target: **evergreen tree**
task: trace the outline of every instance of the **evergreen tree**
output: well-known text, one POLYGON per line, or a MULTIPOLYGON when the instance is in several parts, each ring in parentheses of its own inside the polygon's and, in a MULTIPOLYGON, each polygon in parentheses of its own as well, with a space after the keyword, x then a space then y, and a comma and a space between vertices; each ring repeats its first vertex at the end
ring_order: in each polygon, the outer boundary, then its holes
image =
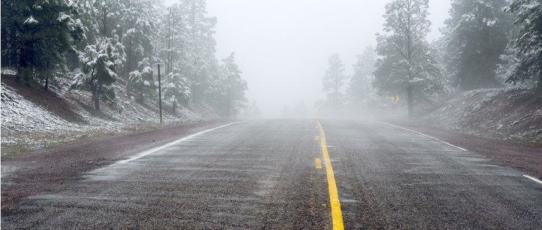
POLYGON ((441 90, 440 71, 434 58, 434 54, 426 40, 426 36, 429 31, 430 22, 427 19, 428 0, 394 0, 386 5, 385 22, 384 27, 385 35, 377 35, 377 54, 383 58, 378 59, 373 86, 378 89, 379 93, 383 95, 405 95, 408 105, 409 117, 413 118, 413 111, 414 101, 425 101, 430 100, 430 95, 441 90))
POLYGON ((115 93, 112 84, 116 81, 118 70, 122 68, 125 58, 124 48, 117 33, 115 22, 121 21, 120 12, 123 8, 121 2, 114 0, 82 0, 81 10, 89 16, 84 17, 88 21, 85 23, 89 29, 92 38, 86 46, 79 56, 81 64, 81 73, 77 74, 75 80, 70 88, 88 91, 92 92, 92 99, 96 110, 100 110, 100 101, 111 101, 115 99, 115 93))
POLYGON ((333 109, 338 109, 341 107, 343 96, 342 90, 347 79, 346 75, 344 74, 345 70, 343 62, 340 58, 338 53, 334 53, 329 57, 328 62, 328 68, 322 80, 323 86, 323 91, 327 93, 327 97, 329 102, 333 104, 333 109))
POLYGON ((182 76, 181 71, 177 69, 173 69, 170 73, 166 75, 163 85, 164 93, 164 97, 172 104, 174 112, 178 104, 187 105, 191 97, 190 85, 188 79, 182 76))
POLYGON ((214 38, 215 30, 217 21, 216 17, 209 17, 206 10, 206 4, 205 0, 180 0, 181 12, 187 25, 187 30, 188 40, 186 44, 186 48, 187 52, 186 56, 187 60, 181 69, 188 75, 191 81, 192 102, 202 102, 209 97, 211 91, 207 90, 211 87, 212 81, 212 76, 218 74, 212 70, 218 71, 218 62, 215 57, 216 48, 216 42, 214 38))
POLYGON ((452 76, 461 89, 466 90, 500 86, 495 76, 495 72, 497 65, 501 63, 500 57, 503 53, 508 42, 507 32, 511 26, 511 19, 509 15, 505 14, 502 10, 506 4, 506 0, 453 0, 450 12, 451 19, 446 20, 447 44, 448 69, 453 69, 452 76))
POLYGON ((369 46, 365 48, 362 54, 357 56, 357 61, 355 65, 353 65, 354 69, 354 73, 350 81, 347 91, 348 96, 354 107, 358 108, 363 105, 367 105, 369 101, 373 96, 373 89, 371 84, 374 78, 373 73, 375 71, 375 67, 377 56, 374 47, 369 46))
POLYGON ((516 14, 517 18, 515 24, 520 26, 519 36, 510 43, 510 51, 507 60, 509 64, 505 67, 508 69, 505 73, 506 81, 514 84, 532 80, 537 82, 537 90, 542 91, 542 0, 516 0, 504 9, 507 11, 516 14))
POLYGON ((187 41, 188 43, 187 26, 182 15, 182 9, 177 3, 167 8, 167 13, 162 15, 161 14, 157 37, 155 37, 158 54, 157 52, 158 57, 164 61, 167 67, 165 73, 169 74, 172 70, 176 68, 180 70, 187 65, 188 61, 187 56, 187 41))
POLYGON ((66 63, 65 54, 70 51, 74 52, 72 45, 84 36, 81 23, 73 16, 77 14, 74 8, 63 0, 5 0, 1 1, 2 11, 1 31, 2 35, 2 66, 9 66, 17 68, 17 82, 23 77, 27 84, 36 77, 43 77, 45 81, 45 88, 47 89, 51 73, 55 69, 64 69, 66 63))
POLYGON ((239 68, 235 61, 235 53, 231 53, 230 56, 222 60, 221 71, 222 69, 222 75, 223 95, 225 100, 223 104, 225 106, 224 111, 226 117, 230 118, 235 117, 238 113, 245 105, 248 102, 245 96, 245 91, 248 89, 246 81, 243 80, 240 75, 242 73, 239 68))
POLYGON ((153 18, 154 13, 151 5, 155 2, 151 0, 122 0, 120 2, 122 7, 119 11, 121 20, 117 27, 116 32, 121 40, 125 48, 124 51, 126 55, 126 61, 124 65, 124 73, 127 77, 130 73, 139 67, 139 62, 146 58, 152 58, 154 49, 153 45, 151 41, 156 29, 153 18))
POLYGON ((115 93, 112 85, 116 80, 117 77, 116 70, 122 60, 123 54, 123 46, 118 42, 117 37, 113 38, 107 38, 99 39, 95 45, 90 45, 86 47, 85 51, 81 53, 80 58, 82 64, 81 73, 77 75, 71 87, 72 89, 76 89, 88 91, 92 92, 92 97, 95 109, 99 111, 100 109, 100 101, 113 101, 115 98, 115 93))
POLYGON ((138 63, 138 69, 135 70, 129 73, 129 83, 126 89, 135 91, 138 95, 138 100, 142 103, 144 103, 144 94, 151 95, 155 87, 153 76, 153 71, 148 57, 138 63))

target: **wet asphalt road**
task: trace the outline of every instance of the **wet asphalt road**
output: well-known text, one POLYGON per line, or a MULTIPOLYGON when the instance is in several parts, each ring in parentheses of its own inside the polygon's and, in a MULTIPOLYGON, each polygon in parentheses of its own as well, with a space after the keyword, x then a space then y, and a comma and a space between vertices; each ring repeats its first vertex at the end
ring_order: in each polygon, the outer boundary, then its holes
MULTIPOLYGON (((2 229, 24 228, 39 229, 225 229, 331 229, 331 217, 326 170, 315 168, 315 158, 323 158, 320 143, 315 137, 319 135, 316 121, 304 120, 258 120, 239 123, 206 132, 152 152, 147 152, 86 173, 83 180, 71 184, 59 192, 28 197, 21 205, 10 209, 7 215, 2 214, 2 229)), ((374 122, 334 121, 320 121, 325 131, 328 149, 337 185, 345 229, 542 229, 542 185, 524 177, 523 173, 496 163, 482 156, 406 130, 374 122)))

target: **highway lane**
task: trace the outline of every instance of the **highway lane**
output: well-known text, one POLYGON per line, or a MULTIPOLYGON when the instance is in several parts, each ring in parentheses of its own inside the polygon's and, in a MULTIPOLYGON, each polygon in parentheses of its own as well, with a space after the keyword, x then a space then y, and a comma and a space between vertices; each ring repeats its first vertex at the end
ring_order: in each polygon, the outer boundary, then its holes
MULTIPOLYGON (((61 192, 45 193, 27 198, 21 205, 2 211, 2 228, 9 229, 18 228, 69 229, 138 228, 169 229, 175 228, 294 229, 331 229, 333 220, 330 205, 329 183, 322 151, 321 135, 315 120, 259 120, 239 123, 206 132, 155 151, 133 156, 122 161, 88 172, 84 179, 63 188, 61 192), (323 162, 320 170, 314 163, 319 161, 323 162)), ((482 156, 409 131, 379 123, 367 122, 321 120, 337 188, 345 229, 436 229, 474 229, 478 228, 509 229, 539 229, 542 224, 542 186, 524 177, 521 172, 498 164, 482 156)))
POLYGON ((57 194, 45 194, 31 197, 19 207, 9 211, 7 216, 2 217, 2 228, 45 228, 50 229, 81 228, 102 229, 106 228, 201 229, 239 228, 298 229, 302 228, 321 229, 329 228, 325 174, 314 169, 314 158, 322 153, 313 138, 319 132, 312 121, 254 121, 235 124, 199 135, 140 158, 112 165, 89 172, 85 179, 57 194))
POLYGON ((542 225, 542 185, 525 178, 522 173, 505 166, 500 165, 484 156, 457 148, 437 140, 395 127, 372 122, 332 121, 324 121, 328 144, 334 160, 333 165, 336 174, 346 229, 370 228, 401 229, 540 229, 542 225))

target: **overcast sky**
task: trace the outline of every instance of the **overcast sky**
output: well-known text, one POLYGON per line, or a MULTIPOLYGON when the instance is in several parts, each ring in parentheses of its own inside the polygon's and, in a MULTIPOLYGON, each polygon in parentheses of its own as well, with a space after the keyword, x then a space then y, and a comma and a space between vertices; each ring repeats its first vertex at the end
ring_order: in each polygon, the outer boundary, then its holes
MULTIPOLYGON (((251 103, 255 101, 266 117, 277 117, 284 106, 291 106, 302 99, 308 107, 313 107, 315 102, 324 98, 321 80, 327 67, 327 59, 333 53, 338 52, 344 63, 349 76, 352 72, 352 66, 356 60, 356 55, 361 53, 366 45, 376 45, 375 34, 382 29, 386 1, 380 0, 206 0, 209 14, 217 17, 218 21, 215 37, 217 41, 217 57, 219 61, 235 51, 237 62, 243 72, 242 77, 247 80, 249 89, 247 95, 251 103)), ((437 39, 440 35, 438 30, 448 16, 450 0, 430 0, 430 19, 432 23, 432 30, 428 40, 437 39)), ((170 3, 176 0, 165 0, 170 3)))

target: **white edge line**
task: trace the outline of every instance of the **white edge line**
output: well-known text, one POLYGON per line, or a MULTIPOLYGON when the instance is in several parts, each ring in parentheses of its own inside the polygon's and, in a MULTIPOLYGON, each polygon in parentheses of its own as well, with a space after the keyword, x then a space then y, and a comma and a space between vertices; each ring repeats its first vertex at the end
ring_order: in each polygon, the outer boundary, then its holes
POLYGON ((239 122, 235 122, 224 125, 210 129, 199 132, 182 138, 177 140, 158 147, 153 148, 142 152, 131 158, 123 160, 121 160, 113 164, 114 165, 119 164, 123 164, 143 157, 156 152, 163 149, 179 143, 187 140, 205 133, 209 132, 229 126, 235 124, 244 122, 246 121, 241 121, 239 122))
POLYGON ((454 147, 463 151, 468 151, 467 149, 460 147, 454 145, 436 138, 419 132, 412 130, 399 126, 383 122, 375 121, 373 122, 384 124, 390 126, 391 126, 405 130, 418 134, 422 136, 424 136, 432 139, 435 140, 439 141, 448 145, 454 147))
POLYGON ((529 179, 542 185, 542 181, 533 177, 532 177, 528 175, 522 175, 525 177, 529 179))

